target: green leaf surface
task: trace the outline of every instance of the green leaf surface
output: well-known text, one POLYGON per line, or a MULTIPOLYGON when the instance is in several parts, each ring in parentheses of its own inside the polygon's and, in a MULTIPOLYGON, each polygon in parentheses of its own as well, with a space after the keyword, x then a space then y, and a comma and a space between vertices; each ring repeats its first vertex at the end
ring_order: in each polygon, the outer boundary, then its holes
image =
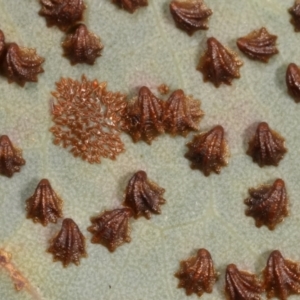
MULTIPOLYGON (((81 65, 71 66, 68 60, 62 57, 61 43, 65 35, 56 28, 47 28, 44 19, 37 14, 40 8, 38 0, 0 0, 0 28, 4 31, 7 41, 15 41, 22 46, 37 48, 37 53, 46 58, 44 65, 45 72, 39 78, 38 84, 26 84, 25 89, 0 78, 0 133, 9 135, 15 145, 23 149, 26 166, 12 178, 0 177, 0 247, 12 253, 14 263, 37 291, 41 299, 51 300, 88 299, 121 300, 160 299, 181 300, 187 298, 183 289, 177 289, 177 280, 173 274, 179 269, 179 261, 195 253, 198 248, 206 248, 211 252, 216 268, 221 274, 212 294, 204 294, 201 299, 224 299, 224 271, 227 264, 234 263, 243 269, 257 273, 261 271, 271 250, 278 249, 287 257, 299 261, 300 187, 299 183, 300 169, 299 155, 300 143, 300 107, 287 95, 285 83, 285 70, 290 61, 300 65, 300 34, 294 32, 287 9, 293 4, 293 0, 205 0, 214 13, 209 22, 210 30, 196 33, 191 37, 176 28, 170 15, 167 0, 149 0, 149 6, 131 15, 111 4, 109 0, 87 0, 86 23, 90 29, 100 36, 105 47, 103 53, 94 66, 81 65), (52 123, 49 111, 50 93, 61 76, 79 79, 83 73, 89 78, 108 82, 108 89, 135 95, 137 86, 146 85, 154 89, 161 83, 167 83, 172 90, 179 88, 201 100, 205 116, 201 124, 201 131, 220 123, 225 129, 231 152, 229 164, 220 174, 206 177, 200 172, 191 170, 183 154, 187 151, 185 144, 190 138, 160 136, 150 147, 144 143, 133 144, 127 135, 121 135, 127 150, 114 161, 104 159, 100 165, 92 165, 75 158, 65 150, 52 144, 52 134, 48 131, 52 123), (139 169, 145 170, 150 178, 166 189, 165 198, 167 202, 162 208, 162 214, 149 220, 141 219, 132 222, 132 242, 119 248, 112 255, 105 247, 90 244, 90 233, 85 229, 90 225, 89 218, 102 210, 116 207, 120 204, 128 179, 139 169), (49 240, 60 227, 60 223, 45 228, 26 219, 25 200, 30 196, 41 178, 48 178, 54 188, 64 201, 64 214, 76 221, 87 239, 88 258, 82 259, 79 267, 73 266, 64 269, 59 262, 53 263, 51 255, 45 252, 49 240), (203 83, 202 74, 195 70, 199 58, 206 48, 206 38, 213 36, 237 52, 235 39, 263 26, 278 37, 279 54, 273 57, 268 64, 251 61, 239 52, 244 64, 241 70, 241 78, 234 81, 232 86, 221 86, 218 90, 211 83, 203 83), (247 197, 247 188, 271 181, 279 177, 285 180, 290 201, 290 216, 273 231, 255 227, 253 219, 245 216, 243 199, 247 197), (245 153, 250 130, 258 121, 265 121, 285 137, 288 152, 277 167, 258 168, 245 153)), ((31 295, 24 291, 17 293, 5 271, 0 269, 0 299, 32 299, 31 295)), ((198 299, 193 295, 188 299, 198 299)))

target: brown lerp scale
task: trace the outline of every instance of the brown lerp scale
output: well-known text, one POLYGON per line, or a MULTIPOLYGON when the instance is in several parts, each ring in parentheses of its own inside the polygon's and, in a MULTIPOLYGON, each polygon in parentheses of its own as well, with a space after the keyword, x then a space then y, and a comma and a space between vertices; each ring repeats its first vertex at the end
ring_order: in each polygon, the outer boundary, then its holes
POLYGON ((266 122, 262 122, 258 124, 255 134, 249 142, 249 146, 247 152, 248 155, 252 157, 253 162, 257 163, 260 167, 272 165, 277 166, 284 155, 288 151, 285 147, 285 139, 278 133, 270 128, 266 122))
POLYGON ((291 295, 300 295, 300 265, 298 262, 294 262, 286 259, 285 260, 280 251, 276 250, 270 254, 268 259, 267 264, 263 272, 265 289, 266 289, 267 297, 271 298, 275 297, 281 300, 285 300, 291 295))
POLYGON ((58 219, 63 216, 62 210, 62 206, 63 202, 57 195, 53 189, 50 183, 47 179, 42 179, 39 183, 33 195, 28 199, 26 201, 27 218, 31 218, 35 222, 41 223, 45 227, 49 222, 56 223, 58 219))
POLYGON ((294 4, 289 10, 290 15, 291 13, 291 19, 290 21, 291 23, 294 27, 295 32, 299 32, 300 30, 300 0, 295 0, 294 4))
POLYGON ((245 271, 240 271, 235 264, 231 264, 226 267, 225 282, 225 292, 228 300, 235 300, 239 299, 248 300, 261 300, 261 294, 264 290, 263 285, 257 278, 254 274, 249 273, 245 271))
POLYGON ((241 51, 250 58, 254 60, 258 60, 267 63, 270 58, 274 55, 278 53, 278 48, 277 50, 276 44, 277 36, 269 33, 266 28, 262 27, 261 29, 253 31, 247 35, 238 39, 237 41, 237 45, 240 50, 241 51))
POLYGON ((229 153, 227 141, 225 139, 224 134, 224 129, 220 124, 209 131, 195 135, 191 141, 186 145, 189 149, 185 156, 185 157, 191 161, 191 169, 197 169, 203 172, 205 176, 209 176, 211 172, 220 173, 222 167, 226 166, 228 162, 229 153))
POLYGON ((186 96, 183 91, 179 89, 173 92, 165 103, 164 106, 163 121, 164 127, 166 132, 172 135, 181 135, 185 137, 189 132, 199 130, 198 125, 200 121, 204 114, 200 107, 201 102, 192 98, 191 96, 186 96))
POLYGON ((186 295, 190 295, 194 293, 200 297, 204 293, 211 293, 218 276, 214 268, 213 262, 210 253, 205 249, 199 249, 196 256, 191 257, 187 260, 180 262, 180 270, 174 275, 179 279, 178 288, 184 288, 186 292, 186 295))
POLYGON ((212 14, 212 10, 208 8, 202 0, 191 0, 193 1, 185 0, 174 0, 170 2, 170 11, 172 15, 177 27, 185 31, 190 35, 191 35, 198 30, 208 30, 208 19, 212 14))
POLYGON ((129 12, 130 13, 134 13, 138 8, 148 6, 148 0, 112 0, 112 3, 116 4, 116 5, 125 10, 129 12))
POLYGON ((52 121, 56 124, 49 129, 54 134, 54 144, 61 145, 66 148, 76 157, 80 157, 90 163, 100 163, 102 157, 115 160, 118 155, 125 150, 124 145, 120 137, 119 123, 126 110, 126 96, 120 93, 115 93, 108 91, 106 82, 90 81, 83 75, 81 81, 74 80, 69 78, 63 78, 56 84, 57 90, 51 94, 56 98, 51 104, 52 121))
POLYGON ((257 227, 266 226, 271 230, 275 229, 276 225, 283 221, 283 220, 288 214, 288 199, 285 187, 285 183, 282 179, 278 179, 271 185, 264 185, 258 188, 254 189, 249 189, 250 197, 244 200, 244 202, 248 207, 245 212, 246 215, 254 218, 257 227))
POLYGON ((95 244, 101 244, 108 248, 109 251, 113 252, 118 247, 125 243, 129 243, 131 240, 130 234, 129 219, 133 215, 133 211, 129 208, 119 208, 109 211, 105 211, 98 216, 90 218, 92 225, 87 230, 93 234, 91 242, 95 244))
POLYGON ((26 82, 38 82, 38 75, 44 71, 41 65, 45 60, 37 54, 35 49, 20 47, 15 43, 11 43, 6 46, 5 55, 3 60, 1 72, 7 77, 9 83, 15 82, 22 87, 24 86, 26 82))
POLYGON ((70 59, 71 64, 74 65, 78 63, 84 63, 88 64, 93 65, 95 61, 101 54, 103 47, 101 43, 100 38, 95 34, 91 32, 87 29, 86 25, 82 24, 78 24, 70 29, 62 45, 64 52, 64 56, 70 59))
POLYGON ((15 172, 19 172, 22 166, 25 165, 25 161, 22 156, 22 151, 19 149, 14 147, 9 138, 7 135, 3 135, 1 136, 0 137, 0 174, 1 174, 8 177, 12 177, 15 172))
POLYGON ((148 180, 147 175, 145 171, 137 171, 130 180, 126 188, 125 194, 124 205, 130 207, 133 211, 135 219, 136 218, 143 216, 148 219, 150 219, 152 214, 160 214, 161 212, 160 206, 166 202, 162 196, 166 190, 157 185, 157 184, 148 180))
POLYGON ((39 0, 42 7, 39 13, 41 16, 45 17, 48 27, 54 26, 58 26, 61 30, 65 31, 71 26, 83 19, 83 13, 85 8, 86 8, 83 0, 39 0))
POLYGON ((127 111, 123 118, 122 130, 129 134, 134 142, 142 140, 151 145, 152 140, 156 137, 164 132, 164 128, 162 120, 163 114, 163 102, 155 96, 153 94, 147 87, 144 86, 140 88, 139 93, 137 99, 136 97, 131 100, 127 107, 127 111))
POLYGON ((85 239, 83 235, 75 222, 72 219, 68 218, 63 220, 62 227, 61 229, 54 237, 50 242, 50 246, 47 251, 53 254, 53 261, 61 261, 64 267, 67 267, 70 263, 74 263, 75 265, 79 265, 81 257, 86 257, 87 255, 85 248, 85 239))
POLYGON ((286 71, 286 82, 287 88, 289 95, 293 98, 296 103, 299 103, 300 101, 300 69, 296 64, 292 63, 290 63, 286 71))
POLYGON ((212 37, 207 39, 207 49, 204 55, 200 59, 197 69, 203 74, 203 81, 205 82, 209 81, 213 83, 215 87, 219 87, 223 83, 229 85, 231 85, 233 79, 240 78, 240 74, 239 70, 243 63, 239 58, 236 53, 229 49, 224 47, 216 38, 212 37))

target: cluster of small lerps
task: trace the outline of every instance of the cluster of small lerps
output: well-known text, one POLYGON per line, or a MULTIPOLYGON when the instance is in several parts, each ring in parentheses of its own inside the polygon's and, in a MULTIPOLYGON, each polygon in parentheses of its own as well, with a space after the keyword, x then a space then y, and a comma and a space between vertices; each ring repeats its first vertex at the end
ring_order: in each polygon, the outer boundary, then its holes
POLYGON ((83 18, 83 14, 86 7, 83 0, 52 1, 46 0, 40 0, 41 5, 42 7, 39 13, 41 16, 45 17, 48 27, 56 26, 63 31, 67 31, 67 34, 62 46, 64 50, 64 55, 70 59, 72 65, 79 63, 86 63, 91 65, 95 63, 96 58, 100 56, 103 48, 99 37, 94 33, 89 31, 85 24, 79 23, 83 18))
MULTIPOLYGON (((69 58, 72 64, 82 63, 93 64, 100 55, 103 47, 99 38, 93 33, 88 30, 85 24, 81 23, 84 11, 86 7, 83 0, 67 0, 63 1, 45 0, 40 0, 41 7, 40 15, 45 17, 48 26, 56 26, 63 31, 67 31, 67 35, 62 45, 65 56, 69 58)), ((243 63, 234 52, 223 46, 216 38, 212 37, 207 40, 207 51, 200 60, 197 69, 202 72, 204 81, 210 81, 217 87, 223 84, 231 84, 232 80, 240 77, 239 70, 243 63)), ((36 82, 38 73, 44 72, 41 65, 45 60, 36 54, 34 49, 20 47, 14 43, 5 45, 4 34, 0 29, 0 58, 7 56, 0 69, 8 78, 10 83, 14 81, 23 87, 26 82, 36 82)), ((208 19, 212 14, 212 10, 207 7, 202 0, 188 1, 179 1, 173 0, 170 4, 170 10, 177 27, 192 35, 195 31, 208 29, 208 19)), ((277 37, 269 33, 264 27, 237 40, 237 47, 251 59, 268 62, 269 58, 278 52, 275 44, 277 37)), ((300 102, 300 69, 293 63, 287 68, 286 80, 289 92, 296 102, 300 102)), ((149 5, 147 0, 113 0, 111 1, 132 14, 137 8, 149 5)), ((300 31, 300 2, 296 1, 294 7, 290 9, 295 31, 300 31)))
MULTIPOLYGON (((193 99, 184 95, 182 91, 175 91, 164 105, 151 92, 147 87, 141 87, 138 98, 129 105, 125 117, 125 125, 127 125, 127 131, 132 137, 135 142, 142 140, 149 143, 164 130, 174 135, 183 133, 187 134, 190 130, 195 130, 195 126, 191 126, 195 120, 191 116, 195 115, 198 123, 202 114, 199 105, 190 105, 193 99)), ((283 179, 276 179, 272 185, 261 186, 257 189, 249 189, 250 197, 244 201, 247 206, 246 215, 251 216, 255 219, 257 228, 265 224, 272 231, 288 214, 288 200, 283 179)), ((224 128, 219 125, 207 132, 198 134, 187 145, 189 149, 185 156, 191 161, 191 168, 201 170, 207 177, 212 172, 219 173, 222 166, 226 166, 229 153, 227 143, 224 137, 224 128)), ((268 165, 277 165, 287 151, 284 145, 284 138, 270 128, 267 123, 261 122, 257 127, 255 134, 249 142, 249 147, 247 153, 261 167, 268 165)), ((237 270, 232 264, 227 270, 227 293, 232 299, 260 299, 253 296, 262 293, 263 288, 253 276, 237 270), (237 284, 237 280, 242 281, 237 284), (249 287, 250 281, 252 285, 249 287)), ((185 287, 188 294, 194 292, 199 295, 206 291, 211 291, 210 284, 213 277, 208 280, 205 272, 211 270, 201 261, 193 259, 190 267, 190 261, 183 263, 183 269, 176 275, 180 280, 179 287, 185 287)), ((266 287, 268 295, 272 295, 273 288, 277 280, 274 276, 284 276, 281 274, 272 274, 266 287)), ((300 293, 300 278, 296 278, 299 282, 297 286, 281 293, 300 293)), ((274 295, 280 296, 282 286, 275 288, 274 295)), ((280 267, 288 269, 287 263, 280 259, 280 267)), ((300 277, 300 272, 295 271, 300 277)))
MULTIPOLYGON (((98 216, 91 218, 92 225, 87 229, 93 234, 91 242, 105 245, 112 252, 119 246, 126 242, 130 242, 129 218, 133 216, 137 218, 143 216, 149 219, 152 213, 160 214, 160 206, 166 202, 162 197, 165 190, 147 179, 147 174, 143 171, 138 171, 133 175, 128 184, 125 192, 124 207, 114 209, 109 211, 105 211, 98 216)), ((264 271, 264 284, 257 280, 256 276, 244 271, 239 271, 235 265, 229 265, 226 270, 226 282, 225 291, 230 299, 259 299, 259 295, 266 290, 268 297, 275 296, 285 300, 288 295, 300 293, 300 266, 296 263, 284 259, 279 251, 273 251, 268 260, 267 266, 264 271)), ((200 248, 197 255, 181 263, 181 269, 174 275, 180 279, 178 286, 186 289, 187 296, 194 293, 200 296, 205 292, 210 293, 217 278, 209 251, 200 248)), ((79 264, 80 259, 86 256, 85 239, 75 222, 70 217, 63 220, 61 230, 51 239, 48 251, 53 254, 55 260, 60 260, 66 266, 71 263, 79 264)), ((45 226, 50 222, 56 223, 58 219, 63 217, 62 208, 62 201, 55 192, 47 179, 42 179, 38 185, 34 193, 26 202, 27 217, 45 226)), ((20 166, 25 164, 20 151, 13 147, 7 136, 0 136, 0 173, 9 177, 20 170, 20 166)), ((277 180, 276 186, 282 189, 282 180, 277 180)), ((259 195, 260 190, 252 195, 259 195)), ((273 193, 278 195, 278 190, 273 193)))
MULTIPOLYGON (((90 218, 92 224, 88 229, 93 235, 91 242, 101 244, 108 248, 112 252, 119 246, 126 242, 131 242, 130 234, 129 219, 132 217, 137 218, 143 216, 149 220, 152 214, 161 214, 160 205, 166 203, 162 196, 165 190, 152 181, 148 180, 146 172, 142 171, 138 171, 131 178, 126 188, 123 206, 112 210, 106 211, 95 217, 90 218)), ((62 228, 51 240, 48 252, 52 253, 55 261, 60 260, 65 267, 72 263, 79 264, 81 257, 86 257, 85 242, 85 238, 76 224, 71 218, 65 218, 62 223, 62 228)), ((40 223, 44 226, 47 226, 49 222, 53 223, 57 223, 58 219, 63 217, 62 207, 63 203, 61 199, 52 188, 50 182, 46 179, 42 179, 39 183, 34 193, 26 202, 27 218, 31 218, 36 223, 40 223)), ((14 147, 7 136, 0 136, 0 174, 10 177, 16 172, 20 171, 21 166, 25 164, 25 160, 22 158, 21 151, 14 147)))
MULTIPOLYGON (((119 246, 126 242, 131 242, 130 234, 129 218, 133 217, 137 218, 143 216, 150 219, 152 213, 156 214, 160 214, 160 206, 166 202, 162 197, 165 190, 154 183, 148 180, 146 172, 142 171, 138 171, 133 176, 128 183, 125 193, 123 207, 103 212, 99 215, 91 218, 92 225, 87 229, 93 234, 91 242, 104 245, 112 252, 119 246)), ((68 218, 63 221, 61 229, 50 242, 49 252, 53 254, 55 260, 60 260, 65 267, 70 263, 79 264, 80 258, 86 256, 85 247, 85 240, 78 227, 73 220, 68 218)), ((34 222, 38 222, 45 226, 50 222, 56 223, 58 218, 62 218, 62 201, 55 193, 47 179, 42 179, 38 185, 34 193, 26 202, 27 218, 31 218, 34 222)))
MULTIPOLYGON (((64 54, 70 61, 72 65, 79 63, 84 63, 92 65, 101 54, 103 47, 99 37, 88 29, 86 25, 82 23, 84 11, 86 6, 83 0, 40 0, 41 7, 39 14, 45 18, 48 27, 56 26, 61 30, 66 33, 66 37, 62 43, 64 54)), ((42 65, 45 59, 37 55, 35 49, 21 47, 15 43, 5 43, 5 36, 0 29, 0 73, 8 78, 9 83, 14 82, 23 87, 26 82, 38 82, 38 74, 44 72, 42 65)), ((149 2, 146 0, 111 0, 116 4, 132 13, 135 11, 137 7, 146 6, 149 2)))
MULTIPOLYGON (((269 255, 266 266, 262 272, 263 280, 258 279, 256 275, 250 273, 245 271, 240 271, 235 264, 230 264, 226 267, 225 282, 225 293, 228 299, 241 300, 259 300, 262 293, 266 292, 268 298, 276 297, 282 300, 286 300, 289 295, 300 294, 300 264, 286 259, 282 255, 277 249, 269 255)), ((178 287, 185 288, 187 296, 195 293, 200 297, 204 292, 211 293, 214 285, 218 277, 210 253, 205 249, 199 249, 196 256, 191 257, 187 260, 181 262, 180 269, 175 275, 179 280, 178 287)))
MULTIPOLYGON (((85 24, 78 22, 82 20, 85 7, 83 0, 75 1, 56 1, 40 0, 42 7, 39 13, 46 18, 46 22, 49 27, 55 25, 63 31, 67 31, 66 37, 62 44, 64 54, 70 61, 72 65, 80 63, 94 64, 96 58, 100 56, 103 46, 98 36, 88 30, 85 24)), ((36 50, 31 48, 21 47, 15 43, 6 43, 4 33, 0 29, 0 73, 8 78, 9 83, 14 82, 23 87, 26 82, 38 82, 38 74, 44 72, 42 65, 45 59, 36 54, 36 50)))
MULTIPOLYGON (((203 80, 212 82, 218 88, 222 83, 230 85, 233 79, 240 77, 239 69, 243 64, 235 52, 225 47, 215 38, 213 37, 207 39, 207 51, 201 58, 196 69, 203 73, 203 80)), ((206 7, 203 0, 189 1, 179 1, 173 0, 170 4, 170 10, 177 27, 185 31, 190 35, 199 30, 208 29, 208 19, 212 14, 212 10, 206 7)), ((270 34, 265 27, 253 31, 246 36, 242 37, 237 40, 237 45, 240 50, 251 59, 267 63, 272 56, 278 53, 276 46, 277 36, 270 34)), ((295 102, 300 102, 300 69, 296 64, 292 63, 288 67, 286 73, 286 83, 289 94, 294 98, 295 102)), ((294 26, 296 32, 300 30, 300 1, 296 0, 294 6, 288 10, 292 16, 291 22, 294 26)))
MULTIPOLYGON (((284 260, 279 251, 273 251, 270 256, 264 274, 264 284, 260 283, 253 275, 246 272, 240 272, 235 265, 229 265, 226 270, 226 294, 229 299, 260 299, 261 292, 266 291, 268 298, 275 297, 285 300, 290 294, 300 294, 300 268, 299 264, 284 260)), ((244 201, 248 208, 245 213, 254 218, 258 227, 265 225, 271 230, 288 215, 287 204, 288 200, 283 179, 277 179, 272 186, 265 186, 249 190, 250 197, 244 201)), ((208 38, 207 43, 208 49, 201 58, 197 69, 202 72, 204 81, 210 81, 218 88, 222 83, 231 85, 232 79, 240 77, 239 70, 242 63, 235 53, 222 45, 214 38, 208 38)), ((180 271, 175 275, 180 281, 178 286, 185 288, 187 294, 195 293, 201 296, 203 292, 211 292, 216 276, 214 272, 210 255, 205 249, 200 249, 197 257, 193 257, 187 261, 182 262, 180 271)), ((192 161, 192 168, 202 169, 205 175, 209 175, 210 171, 220 171, 220 167, 226 165, 221 152, 227 153, 222 145, 222 135, 220 129, 219 134, 215 134, 210 137, 208 133, 195 137, 193 141, 188 144, 189 150, 186 156, 192 161), (213 157, 217 157, 216 152, 220 158, 211 160, 218 165, 219 169, 209 169, 206 165, 213 157), (218 145, 219 150, 214 149, 213 144, 218 145)), ((286 151, 283 138, 276 132, 270 129, 267 123, 263 122, 258 125, 256 133, 249 145, 248 154, 262 167, 266 165, 277 165, 286 151)), ((178 27, 184 30, 190 35, 199 29, 207 29, 207 18, 213 13, 200 1, 172 1, 170 6, 171 12, 178 27)), ((272 55, 279 53, 275 45, 277 37, 268 33, 264 27, 259 30, 252 32, 246 36, 237 40, 237 45, 240 50, 251 59, 267 62, 272 55)), ((293 97, 296 102, 300 102, 300 69, 294 64, 290 64, 287 69, 286 76, 286 82, 289 94, 293 97)), ((296 0, 293 8, 289 10, 292 16, 291 22, 295 27, 295 31, 300 31, 300 1, 296 0)))

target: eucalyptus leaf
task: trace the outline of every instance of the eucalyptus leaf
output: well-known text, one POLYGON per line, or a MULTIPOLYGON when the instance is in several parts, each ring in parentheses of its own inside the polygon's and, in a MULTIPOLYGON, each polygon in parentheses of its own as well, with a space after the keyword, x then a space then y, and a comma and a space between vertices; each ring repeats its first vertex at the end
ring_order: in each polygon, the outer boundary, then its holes
MULTIPOLYGON (((14 263, 40 295, 40 299, 53 300, 83 299, 126 300, 152 299, 175 300, 187 299, 184 289, 177 289, 178 280, 173 275, 179 268, 179 263, 200 248, 208 249, 221 276, 211 295, 204 294, 201 299, 224 299, 224 270, 229 263, 235 263, 239 268, 258 273, 263 269, 270 251, 278 249, 287 257, 299 261, 300 187, 299 183, 300 171, 300 108, 287 93, 285 83, 285 71, 290 61, 300 65, 300 34, 294 32, 287 9, 292 6, 294 0, 206 0, 206 5, 213 10, 208 31, 198 31, 191 37, 176 27, 169 11, 169 0, 149 0, 149 6, 130 14, 114 5, 108 0, 86 0, 85 20, 89 29, 101 37, 104 49, 94 66, 84 65, 71 66, 68 60, 62 57, 61 43, 65 35, 55 27, 47 28, 44 19, 37 14, 40 8, 39 0, 0 0, 0 27, 6 35, 7 42, 15 42, 22 46, 36 48, 39 55, 45 57, 44 73, 39 76, 39 83, 27 83, 24 88, 6 82, 5 78, 0 77, 0 134, 7 134, 15 145, 23 149, 26 165, 10 179, 5 177, 0 177, 0 247, 12 253, 14 263), (103 159, 102 164, 92 165, 74 157, 66 150, 53 144, 49 129, 52 125, 49 102, 57 81, 62 77, 80 78, 83 73, 89 78, 108 82, 108 90, 129 93, 129 98, 136 95, 138 86, 145 85, 154 90, 163 82, 173 90, 180 88, 202 102, 201 108, 206 112, 199 129, 206 130, 217 124, 224 126, 231 154, 228 166, 222 169, 221 174, 205 177, 200 171, 192 171, 184 155, 187 150, 185 145, 191 138, 160 136, 150 146, 143 142, 134 144, 129 136, 121 134, 127 150, 114 161, 103 159), (86 229, 90 224, 89 218, 104 210, 116 207, 121 203, 127 182, 136 170, 145 170, 150 178, 167 190, 163 197, 168 201, 161 208, 163 214, 153 216, 150 221, 142 218, 132 222, 132 240, 111 253, 103 246, 89 243, 91 236, 86 229), (56 191, 64 201, 64 216, 73 218, 87 238, 88 257, 82 259, 80 265, 63 268, 60 262, 52 262, 52 255, 46 252, 49 240, 59 229, 61 223, 44 227, 26 219, 25 200, 32 195, 41 178, 48 178, 56 191), (290 216, 273 231, 255 227, 253 219, 245 216, 243 200, 248 196, 248 188, 271 182, 277 178, 285 179, 290 202, 290 216), (206 49, 206 38, 212 36, 239 54, 244 63, 241 69, 241 78, 233 81, 232 86, 222 86, 217 89, 210 83, 203 82, 201 73, 195 70, 199 59, 206 49), (246 155, 247 143, 256 123, 264 120, 285 138, 288 152, 278 166, 260 168, 246 155), (264 26, 278 37, 279 54, 271 58, 268 64, 250 60, 237 50, 236 39, 264 26)), ((16 292, 5 270, 0 269, 0 299, 32 299, 26 291, 16 292)), ((188 299, 198 299, 195 294, 188 299)))

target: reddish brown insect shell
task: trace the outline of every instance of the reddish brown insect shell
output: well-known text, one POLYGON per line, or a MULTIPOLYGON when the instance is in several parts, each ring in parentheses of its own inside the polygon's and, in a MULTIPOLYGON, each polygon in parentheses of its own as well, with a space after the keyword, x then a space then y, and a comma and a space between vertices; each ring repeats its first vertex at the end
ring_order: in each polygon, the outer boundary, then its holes
POLYGON ((248 207, 245 212, 246 215, 254 218, 256 226, 260 227, 263 225, 267 226, 272 231, 288 214, 288 199, 285 187, 285 183, 282 179, 278 179, 271 185, 265 185, 260 187, 256 189, 249 189, 250 198, 245 199, 245 203, 248 207))
POLYGON ((237 45, 240 50, 241 51, 250 58, 254 60, 258 60, 267 63, 271 57, 279 52, 277 48, 276 49, 276 44, 277 36, 269 33, 266 28, 262 27, 261 29, 253 31, 246 36, 242 37, 237 40, 237 45))
POLYGON ((15 43, 11 43, 6 46, 5 57, 2 64, 2 71, 4 75, 8 78, 8 83, 14 82, 23 87, 26 82, 38 82, 38 74, 44 72, 43 68, 41 66, 45 59, 36 54, 36 50, 30 48, 20 47, 15 43))
POLYGON ((62 44, 64 51, 64 55, 70 59, 72 65, 79 63, 85 63, 93 65, 97 57, 101 56, 101 51, 103 47, 98 36, 91 32, 87 29, 86 25, 82 24, 78 24, 70 30, 62 44))
POLYGON ((208 19, 212 14, 212 10, 207 7, 202 0, 194 0, 190 1, 186 0, 180 1, 173 0, 170 4, 170 11, 172 15, 177 27, 185 31, 190 35, 193 35, 193 33, 200 29, 204 30, 208 30, 208 19))
POLYGON ((267 262, 267 265, 263 272, 264 278, 264 282, 267 295, 268 298, 276 297, 282 300, 286 300, 290 295, 300 294, 300 264, 289 260, 286 260, 278 250, 274 250, 270 255, 267 262))
POLYGON ((259 281, 255 275, 244 271, 240 271, 235 264, 231 264, 226 267, 225 284, 225 290, 227 298, 229 300, 243 299, 244 300, 259 300, 261 299, 260 295, 264 290, 262 283, 259 281))
POLYGON ((298 103, 300 102, 300 69, 296 64, 292 63, 290 63, 287 69, 286 74, 286 83, 288 92, 297 104, 298 103))
POLYGON ((50 246, 48 252, 53 254, 53 261, 61 261, 64 267, 67 267, 70 263, 74 263, 75 265, 79 265, 81 257, 86 257, 87 255, 85 248, 85 238, 76 224, 72 219, 68 218, 63 220, 62 227, 55 237, 50 241, 50 246))
POLYGON ((87 230, 93 234, 91 242, 97 244, 101 244, 108 248, 108 250, 112 252, 116 250, 117 247, 121 246, 125 242, 129 243, 131 240, 130 236, 129 219, 134 214, 130 208, 119 208, 109 211, 105 211, 98 216, 91 218, 92 225, 87 230))
POLYGON ((164 107, 163 122, 165 131, 173 135, 179 135, 186 136, 189 132, 198 130, 198 125, 200 121, 204 114, 200 107, 201 102, 192 98, 191 96, 186 96, 182 90, 175 90, 166 102, 164 107))
POLYGON ((299 32, 300 30, 300 0, 296 0, 294 3, 293 8, 292 6, 289 10, 289 14, 290 13, 292 17, 290 21, 293 26, 294 24, 294 28, 295 32, 299 32))
POLYGON ((154 96, 150 90, 144 86, 140 88, 138 98, 133 98, 128 105, 127 112, 124 117, 123 122, 122 129, 129 134, 132 138, 135 143, 142 140, 151 145, 152 140, 160 134, 164 132, 164 127, 162 122, 163 112, 163 104, 161 100, 154 96))
POLYGON ((113 160, 124 150, 124 145, 120 137, 119 123, 126 110, 126 96, 120 93, 114 93, 106 90, 106 82, 99 83, 97 80, 89 81, 83 74, 81 82, 76 80, 63 78, 56 84, 57 90, 51 94, 56 98, 52 103, 52 119, 55 124, 50 130, 55 138, 53 143, 57 145, 62 144, 63 147, 68 149, 76 157, 80 157, 90 163, 101 163, 101 157, 109 158, 113 160))
POLYGON ((148 180, 146 172, 142 171, 137 171, 130 180, 128 184, 125 192, 125 196, 124 205, 130 207, 133 211, 135 219, 136 218, 143 216, 148 219, 150 219, 152 214, 160 214, 161 212, 160 206, 166 202, 162 197, 165 191, 164 189, 160 187, 155 183, 148 180))
POLYGON ((205 54, 201 57, 197 68, 203 75, 203 82, 211 81, 215 86, 215 87, 219 87, 222 83, 229 85, 231 85, 233 78, 240 78, 239 68, 244 64, 239 58, 236 53, 225 47, 215 38, 212 37, 207 40, 207 50, 205 54))
POLYGON ((22 151, 19 149, 14 147, 11 142, 8 136, 7 135, 3 135, 1 136, 0 137, 0 174, 4 175, 8 177, 12 177, 15 172, 19 172, 21 168, 21 166, 25 165, 25 161, 22 156, 22 151))
POLYGON ((56 25, 62 30, 65 31, 71 26, 83 19, 83 13, 85 8, 86 8, 83 0, 40 0, 41 5, 42 7, 39 13, 41 16, 45 17, 48 28, 49 27, 56 25))
POLYGON ((1 61, 5 51, 5 38, 4 34, 2 30, 0 30, 0 61, 1 61))
POLYGON ((180 269, 175 275, 179 280, 178 288, 184 288, 186 291, 186 295, 190 295, 193 293, 197 294, 200 297, 204 292, 211 293, 214 285, 218 277, 215 271, 212 259, 210 253, 205 249, 199 249, 196 256, 192 257, 185 261, 182 261, 180 265, 180 269))
POLYGON ((186 145, 189 149, 185 156, 185 157, 191 161, 191 169, 197 169, 203 172, 205 176, 209 176, 211 172, 220 173, 222 167, 226 166, 228 163, 229 152, 227 142, 224 136, 224 128, 220 124, 209 131, 201 134, 195 135, 191 142, 186 145))
POLYGON ((63 217, 62 208, 63 201, 60 199, 52 188, 50 182, 46 179, 42 179, 39 183, 36 189, 34 194, 28 199, 26 201, 27 218, 31 218, 35 223, 38 222, 45 226, 50 222, 56 223, 58 218, 63 217))
POLYGON ((138 8, 148 6, 148 0, 112 0, 112 3, 116 4, 118 6, 123 9, 128 11, 130 13, 134 13, 138 8))
POLYGON ((247 154, 252 157, 253 161, 257 163, 261 167, 269 165, 277 166, 284 155, 288 151, 285 147, 285 142, 284 138, 275 131, 269 128, 269 125, 265 122, 261 122, 258 126, 255 134, 249 142, 249 147, 247 151, 247 154))

